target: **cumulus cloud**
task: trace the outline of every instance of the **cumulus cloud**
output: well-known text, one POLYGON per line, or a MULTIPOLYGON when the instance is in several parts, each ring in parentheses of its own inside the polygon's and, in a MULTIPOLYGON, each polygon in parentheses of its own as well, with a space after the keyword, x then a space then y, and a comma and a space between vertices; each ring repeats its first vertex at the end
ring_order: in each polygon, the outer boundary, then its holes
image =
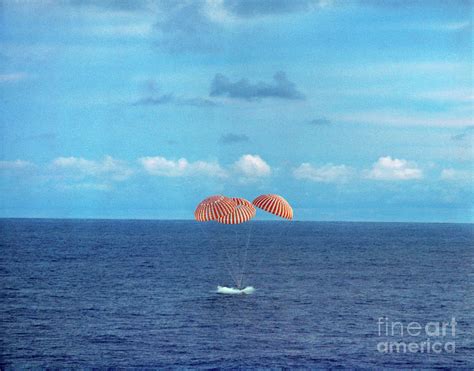
POLYGON ((220 138, 220 143, 225 144, 231 144, 245 142, 249 141, 249 137, 248 136, 244 134, 239 134, 230 133, 226 134, 223 134, 220 138))
POLYGON ((238 173, 242 175, 247 178, 257 178, 266 177, 271 174, 271 168, 260 156, 256 155, 247 154, 242 156, 234 163, 234 167, 238 173))
POLYGON ((106 156, 100 161, 88 160, 81 157, 58 157, 52 161, 52 169, 62 175, 80 178, 88 176, 101 177, 116 181, 122 181, 128 179, 133 174, 133 170, 127 166, 127 164, 123 161, 115 159, 110 156, 106 156))
POLYGON ((273 83, 259 82, 252 84, 246 79, 242 79, 233 83, 225 76, 221 74, 216 74, 211 84, 210 96, 226 96, 232 98, 250 101, 265 98, 276 98, 294 100, 300 100, 305 98, 303 94, 297 90, 296 85, 287 79, 286 74, 282 71, 278 71, 273 77, 273 83))
POLYGON ((199 176, 226 177, 227 175, 226 171, 216 162, 208 162, 202 161, 190 162, 186 159, 182 158, 176 161, 167 159, 164 157, 156 156, 154 157, 143 157, 138 160, 148 174, 159 176, 174 177, 199 176))
POLYGON ((318 168, 313 166, 308 163, 303 163, 293 171, 293 174, 296 179, 305 179, 310 180, 315 182, 334 183, 341 182, 345 182, 352 176, 353 170, 349 167, 345 165, 338 165, 328 164, 318 168))
POLYGON ((387 156, 385 157, 380 157, 376 163, 374 163, 371 169, 365 172, 365 177, 369 179, 380 180, 411 180, 420 179, 424 176, 422 170, 417 167, 416 164, 411 164, 407 161, 403 159, 398 159, 387 156))
POLYGON ((474 181, 474 173, 471 171, 467 170, 463 170, 450 168, 445 168, 447 169, 443 169, 440 176, 442 180, 446 181, 463 182, 470 182, 474 181))
POLYGON ((49 162, 37 165, 26 160, 0 161, 0 175, 7 177, 33 177, 36 183, 50 186, 61 191, 112 191, 116 186, 117 182, 122 182, 134 176, 156 176, 174 178, 182 177, 187 178, 202 177, 225 181, 231 179, 244 183, 252 182, 270 175, 272 171, 270 167, 260 156, 247 154, 242 156, 235 162, 222 166, 216 161, 204 161, 200 160, 192 162, 185 158, 171 159, 160 156, 149 156, 138 158, 135 166, 130 166, 127 162, 108 156, 98 160, 93 160, 80 157, 58 157, 49 162))
POLYGON ((173 160, 160 156, 150 157, 143 157, 138 160, 141 165, 146 172, 151 175, 170 177, 188 177, 201 176, 222 178, 226 178, 232 175, 240 176, 241 179, 252 180, 271 175, 271 168, 259 155, 242 155, 233 165, 223 167, 217 162, 210 162, 202 161, 190 162, 184 158, 173 160))

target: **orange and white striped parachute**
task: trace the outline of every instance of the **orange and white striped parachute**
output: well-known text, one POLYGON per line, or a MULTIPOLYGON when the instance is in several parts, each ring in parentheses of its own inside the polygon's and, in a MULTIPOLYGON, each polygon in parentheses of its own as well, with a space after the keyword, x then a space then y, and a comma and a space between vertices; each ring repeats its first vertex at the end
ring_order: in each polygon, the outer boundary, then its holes
POLYGON ((236 202, 229 198, 222 195, 213 195, 203 200, 197 207, 194 213, 195 219, 198 221, 207 221, 216 220, 220 218, 224 217, 234 212, 237 206, 236 202))
POLYGON ((227 224, 238 224, 246 222, 253 218, 256 214, 256 210, 254 206, 247 200, 243 198, 235 198, 231 198, 237 205, 234 211, 231 213, 216 220, 220 223, 227 224))
POLYGON ((289 203, 282 197, 278 195, 274 194, 264 194, 266 195, 261 195, 254 199, 252 203, 257 207, 263 210, 283 218, 291 220, 293 217, 293 210, 289 203))

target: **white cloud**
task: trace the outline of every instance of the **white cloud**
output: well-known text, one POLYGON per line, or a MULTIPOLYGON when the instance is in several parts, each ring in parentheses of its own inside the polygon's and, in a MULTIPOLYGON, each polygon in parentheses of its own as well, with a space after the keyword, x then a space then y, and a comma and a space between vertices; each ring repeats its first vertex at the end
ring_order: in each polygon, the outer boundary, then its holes
POLYGON ((237 172, 248 178, 256 178, 269 176, 271 173, 271 169, 269 165, 258 155, 253 155, 247 154, 242 156, 234 163, 234 167, 237 172))
POLYGON ((296 179, 307 179, 316 182, 324 182, 328 183, 337 182, 343 182, 347 181, 353 172, 351 168, 344 165, 337 165, 327 164, 321 167, 317 168, 308 163, 303 163, 293 171, 293 174, 296 179))
POLYGON ((407 180, 420 179, 424 176, 422 170, 418 168, 415 164, 410 164, 407 160, 393 158, 389 156, 384 157, 380 157, 377 162, 373 164, 372 168, 366 172, 365 176, 370 179, 379 180, 407 180))
POLYGON ((0 169, 5 170, 14 170, 30 168, 30 167, 34 166, 31 162, 18 159, 17 160, 11 161, 0 161, 0 169))
POLYGON ((223 177, 227 176, 226 172, 217 162, 208 162, 202 161, 190 162, 184 158, 182 158, 176 161, 167 159, 164 157, 157 156, 155 157, 143 157, 138 160, 145 170, 148 173, 152 175, 172 177, 193 176, 200 176, 223 177))
POLYGON ((219 163, 202 161, 190 162, 184 158, 177 160, 171 160, 161 156, 151 157, 143 157, 138 160, 148 174, 159 176, 176 177, 201 176, 220 177, 220 178, 227 177, 233 172, 238 175, 243 176, 245 180, 254 179, 267 176, 271 174, 271 168, 260 156, 247 154, 241 157, 228 169, 223 168, 219 163))
POLYGON ((133 170, 129 168, 125 162, 115 159, 110 156, 106 156, 100 161, 88 160, 81 157, 60 157, 53 160, 52 164, 53 170, 62 172, 66 175, 70 175, 74 177, 83 177, 87 176, 102 177, 117 181, 122 181, 128 179, 133 174, 133 170))
POLYGON ((449 181, 470 182, 474 181, 474 174, 472 171, 466 170, 461 170, 450 168, 445 168, 447 169, 443 169, 440 176, 442 180, 449 181))
POLYGON ((23 72, 19 73, 14 73, 4 74, 0 74, 0 83, 7 82, 5 83, 11 82, 15 82, 26 79, 29 76, 25 73, 21 73, 23 72))

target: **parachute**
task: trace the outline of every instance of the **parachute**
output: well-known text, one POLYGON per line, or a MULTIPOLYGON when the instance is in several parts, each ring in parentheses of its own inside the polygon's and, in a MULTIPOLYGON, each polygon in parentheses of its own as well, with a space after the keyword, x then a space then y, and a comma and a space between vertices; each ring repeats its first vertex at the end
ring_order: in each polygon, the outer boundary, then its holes
MULTIPOLYGON (((235 197, 227 197, 223 195, 213 195, 208 197, 199 203, 194 213, 196 221, 201 222, 214 222, 218 225, 229 225, 230 228, 238 228, 231 225, 242 225, 247 223, 255 217, 258 209, 272 214, 284 219, 293 220, 293 210, 290 204, 282 196, 275 194, 265 194, 257 197, 251 202, 243 198, 235 197)), ((253 287, 242 288, 242 284, 245 270, 245 265, 247 258, 247 251, 249 244, 252 225, 251 223, 247 233, 246 243, 238 243, 240 250, 245 247, 243 263, 241 260, 241 251, 238 250, 238 258, 231 258, 227 250, 230 244, 228 238, 226 243, 219 244, 218 249, 224 251, 226 255, 228 264, 226 267, 237 288, 219 286, 217 292, 226 294, 233 293, 254 293, 253 287), (233 266, 237 262, 237 268, 233 266)), ((233 234, 231 229, 212 229, 215 235, 212 234, 208 237, 215 242, 221 238, 223 232, 233 234)), ((236 237, 239 234, 234 230, 236 237)))
POLYGON ((199 203, 194 213, 195 219, 200 222, 215 221, 225 224, 238 224, 246 222, 253 218, 256 214, 255 206, 263 210, 285 219, 289 220, 293 219, 293 210, 289 203, 282 196, 274 194, 263 194, 254 199, 252 203, 243 198, 234 197, 230 198, 222 195, 216 195, 210 196, 199 203))
POLYGON ((225 216, 235 211, 237 204, 233 200, 221 195, 213 195, 203 200, 197 207, 194 214, 196 220, 202 222, 214 220, 225 216))
POLYGON ((236 205, 234 211, 228 214, 217 219, 218 223, 229 224, 238 224, 246 222, 253 218, 256 214, 256 210, 254 206, 250 202, 243 198, 232 198, 236 205))
POLYGON ((289 203, 281 196, 274 194, 267 194, 265 195, 261 195, 256 198, 253 202, 254 205, 261 209, 278 216, 290 220, 293 218, 293 210, 289 203))

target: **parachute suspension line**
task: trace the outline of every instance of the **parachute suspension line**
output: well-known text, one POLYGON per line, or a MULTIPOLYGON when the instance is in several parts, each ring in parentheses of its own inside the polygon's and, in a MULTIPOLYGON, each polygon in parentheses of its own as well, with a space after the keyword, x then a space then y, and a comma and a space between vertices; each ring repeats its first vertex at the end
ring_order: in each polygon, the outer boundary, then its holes
POLYGON ((253 224, 254 223, 250 223, 250 226, 247 235, 247 240, 245 245, 244 256, 240 278, 239 286, 243 286, 243 282, 245 271, 245 267, 247 258, 248 248, 250 240, 253 224))
POLYGON ((234 258, 235 256, 237 283, 236 281, 237 288, 240 288, 240 285, 238 277, 239 277, 241 269, 240 262, 241 264, 241 250, 239 244, 240 236, 236 228, 233 229, 234 235, 234 239, 233 241, 234 245, 232 249, 233 253, 234 258))
MULTIPOLYGON (((216 250, 223 250, 227 259, 228 267, 226 263, 226 268, 235 284, 238 285, 238 268, 236 269, 234 265, 231 257, 229 254, 229 249, 228 247, 224 247, 225 243, 225 242, 222 236, 216 239, 216 240, 219 245, 216 250)), ((215 234, 219 235, 218 233, 215 234)))
POLYGON ((230 259, 227 251, 225 251, 227 259, 230 265, 230 269, 227 265, 224 266, 228 269, 227 270, 235 284, 238 286, 238 279, 234 276, 233 269, 234 271, 233 266, 230 259))
POLYGON ((228 248, 226 248, 222 247, 223 251, 224 250, 226 257, 226 258, 230 266, 230 269, 228 269, 229 273, 230 274, 232 279, 236 285, 237 287, 238 285, 238 279, 237 277, 238 273, 236 273, 234 275, 234 271, 236 271, 238 272, 238 268, 236 269, 235 270, 234 265, 230 256, 229 257, 229 253, 228 248))
MULTIPOLYGON (((256 207, 275 215, 285 219, 293 219, 293 210, 290 204, 281 196, 274 194, 259 195, 251 204, 248 200, 236 197, 228 197, 221 195, 216 195, 210 196, 199 203, 194 213, 195 219, 200 222, 215 221, 224 224, 240 224, 248 221, 256 215, 256 207)), ((207 237, 211 244, 218 243, 219 245, 215 252, 220 253, 224 250, 228 265, 224 264, 226 268, 236 285, 240 288, 243 284, 248 254, 251 234, 253 223, 247 231, 247 238, 244 251, 242 251, 241 244, 239 240, 239 235, 245 236, 245 228, 241 234, 239 229, 234 230, 235 241, 228 233, 218 233, 211 228, 210 232, 214 231, 212 238, 207 237), (228 255, 233 250, 232 256, 228 255), (245 256, 242 261, 242 254, 245 256), (235 252, 235 247, 239 248, 235 252), (237 265, 236 269, 233 265, 237 265)), ((284 225, 284 228, 279 228, 280 224, 276 224, 276 228, 280 230, 276 233, 263 234, 263 241, 268 240, 264 237, 270 237, 267 248, 263 253, 261 258, 254 268, 253 273, 256 273, 265 258, 273 251, 273 247, 279 243, 283 234, 287 232, 289 225, 284 225)), ((274 226, 269 225, 269 231, 274 233, 274 226)), ((205 233, 205 229, 200 225, 202 233, 205 233)), ((285 250, 281 247, 279 256, 285 250)), ((278 264, 281 264, 281 260, 278 256, 278 264)))
MULTIPOLYGON (((238 263, 237 259, 233 259, 233 255, 229 254, 229 250, 233 250, 236 243, 232 238, 227 238, 227 241, 222 235, 219 241, 220 244, 219 249, 224 251, 227 261, 228 262, 230 266, 231 276, 235 284, 238 285, 238 272, 239 270, 238 263)), ((235 236, 236 235, 237 235, 235 231, 233 231, 235 236)))
MULTIPOLYGON (((227 271, 231 277, 231 278, 237 285, 237 280, 235 276, 233 271, 234 269, 228 254, 227 250, 224 249, 227 258, 227 262, 225 260, 224 263, 224 267, 227 271), (226 264, 229 263, 230 267, 226 264)), ((209 235, 205 230, 201 223, 198 223, 202 232, 207 240, 208 240, 211 246, 215 251, 219 251, 219 249, 214 248, 217 246, 213 246, 213 242, 215 242, 219 243, 218 239, 209 237, 209 235)), ((218 262, 221 259, 217 259, 218 262)))

